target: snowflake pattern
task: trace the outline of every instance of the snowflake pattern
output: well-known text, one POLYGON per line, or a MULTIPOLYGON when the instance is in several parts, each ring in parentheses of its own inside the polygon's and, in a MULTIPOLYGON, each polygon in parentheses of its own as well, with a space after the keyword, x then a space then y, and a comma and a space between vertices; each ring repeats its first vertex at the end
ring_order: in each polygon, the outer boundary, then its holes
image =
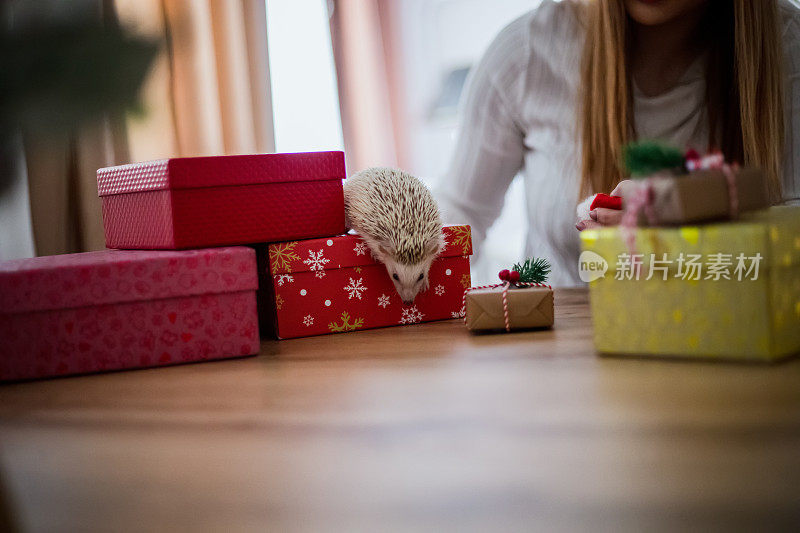
POLYGON ((440 284, 435 287, 434 291, 437 296, 441 296, 445 294, 445 287, 442 285, 440 284))
POLYGON ((452 318, 456 319, 463 318, 465 315, 465 308, 463 307, 462 306, 461 310, 452 312, 451 313, 452 318))
POLYGON ((461 278, 461 283, 462 287, 466 289, 471 287, 471 279, 469 274, 463 274, 461 278))
MULTIPOLYGON (((322 249, 319 250, 316 254, 313 250, 309 250, 309 257, 302 262, 309 267, 309 270, 318 272, 320 271, 324 271, 326 264, 330 262, 330 259, 324 258, 322 249)), ((319 277, 325 277, 323 276, 316 276, 319 277)))
POLYGON ((288 274, 280 274, 276 276, 276 281, 278 286, 283 286, 285 282, 286 283, 292 283, 294 282, 294 278, 292 275, 288 274))
POLYGON ((411 324, 420 322, 423 319, 424 315, 418 310, 416 306, 411 307, 402 309, 402 314, 399 324, 411 324))
POLYGON ((271 266, 271 270, 272 274, 276 274, 279 272, 285 272, 289 273, 292 271, 291 266, 292 262, 300 259, 294 249, 298 243, 297 241, 293 242, 272 244, 269 248, 269 255, 271 266))
POLYGON ((315 276, 316 278, 321 279, 325 277, 326 275, 326 271, 324 270, 319 270, 315 272, 315 276))
POLYGON ((379 306, 385 309, 390 303, 390 297, 384 294, 380 294, 382 295, 378 298, 378 306, 379 306))
POLYGON ((311 315, 306 315, 303 320, 304 326, 308 327, 312 326, 314 323, 314 317, 311 315))
POLYGON ((461 247, 462 254, 466 255, 469 254, 471 243, 471 228, 468 226, 454 226, 445 229, 453 239, 448 243, 456 247, 461 247))
POLYGON ((337 322, 332 322, 328 324, 328 327, 331 332, 340 332, 351 331, 362 327, 364 319, 360 318, 355 319, 352 323, 350 321, 351 317, 346 311, 341 314, 340 321, 341 319, 341 324, 337 322))
POLYGON ((366 255, 367 247, 366 243, 362 241, 361 241, 355 244, 354 251, 357 256, 360 255, 366 255))
POLYGON ((281 295, 277 295, 275 300, 276 308, 281 311, 284 301, 283 297, 281 295))
POLYGON ((342 288, 348 292, 348 299, 356 298, 360 300, 362 296, 361 293, 367 290, 367 287, 362 284, 364 278, 359 278, 356 282, 353 278, 349 278, 349 284, 342 288))

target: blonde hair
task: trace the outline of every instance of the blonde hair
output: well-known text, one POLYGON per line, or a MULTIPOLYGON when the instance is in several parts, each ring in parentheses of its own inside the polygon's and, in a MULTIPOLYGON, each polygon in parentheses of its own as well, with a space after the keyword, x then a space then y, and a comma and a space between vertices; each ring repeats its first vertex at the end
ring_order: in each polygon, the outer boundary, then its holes
MULTIPOLYGON (((730 161, 761 167, 765 171, 772 200, 779 201, 781 194, 780 175, 784 133, 782 59, 777 0, 724 0, 713 2, 711 16, 706 17, 707 33, 712 34, 706 71, 706 105, 709 124, 709 147, 721 149, 730 161)), ((594 0, 587 3, 586 36, 582 69, 582 109, 579 129, 583 146, 581 195, 610 191, 626 176, 620 164, 622 147, 635 137, 629 62, 630 23, 622 0, 594 0)))

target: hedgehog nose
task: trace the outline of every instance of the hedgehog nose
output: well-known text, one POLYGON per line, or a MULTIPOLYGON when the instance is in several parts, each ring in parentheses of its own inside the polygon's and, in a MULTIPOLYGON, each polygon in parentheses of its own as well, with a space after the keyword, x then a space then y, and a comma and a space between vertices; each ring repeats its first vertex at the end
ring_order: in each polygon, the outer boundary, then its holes
POLYGON ((413 299, 409 300, 403 299, 404 306, 405 305, 411 305, 413 303, 413 299))

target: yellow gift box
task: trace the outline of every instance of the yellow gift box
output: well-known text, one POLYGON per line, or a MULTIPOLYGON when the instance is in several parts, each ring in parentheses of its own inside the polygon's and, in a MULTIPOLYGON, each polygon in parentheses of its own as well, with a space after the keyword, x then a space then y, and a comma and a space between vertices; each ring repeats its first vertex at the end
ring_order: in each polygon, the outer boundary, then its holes
POLYGON ((800 207, 782 206, 752 213, 733 222, 695 226, 626 229, 608 228, 582 231, 581 276, 598 278, 589 282, 595 347, 601 353, 771 361, 800 352, 800 207), (626 238, 626 230, 635 234, 635 245, 629 248, 626 238))

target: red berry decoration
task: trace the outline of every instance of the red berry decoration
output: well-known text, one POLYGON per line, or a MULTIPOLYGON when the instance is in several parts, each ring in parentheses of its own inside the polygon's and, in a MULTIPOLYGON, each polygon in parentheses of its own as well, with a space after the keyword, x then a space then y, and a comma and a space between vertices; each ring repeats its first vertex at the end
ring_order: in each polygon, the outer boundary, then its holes
POLYGON ((508 281, 510 276, 510 273, 508 269, 504 269, 499 272, 499 279, 503 281, 508 281))
POLYGON ((520 275, 518 271, 514 270, 509 273, 509 280, 514 283, 518 282, 520 279, 520 275))

